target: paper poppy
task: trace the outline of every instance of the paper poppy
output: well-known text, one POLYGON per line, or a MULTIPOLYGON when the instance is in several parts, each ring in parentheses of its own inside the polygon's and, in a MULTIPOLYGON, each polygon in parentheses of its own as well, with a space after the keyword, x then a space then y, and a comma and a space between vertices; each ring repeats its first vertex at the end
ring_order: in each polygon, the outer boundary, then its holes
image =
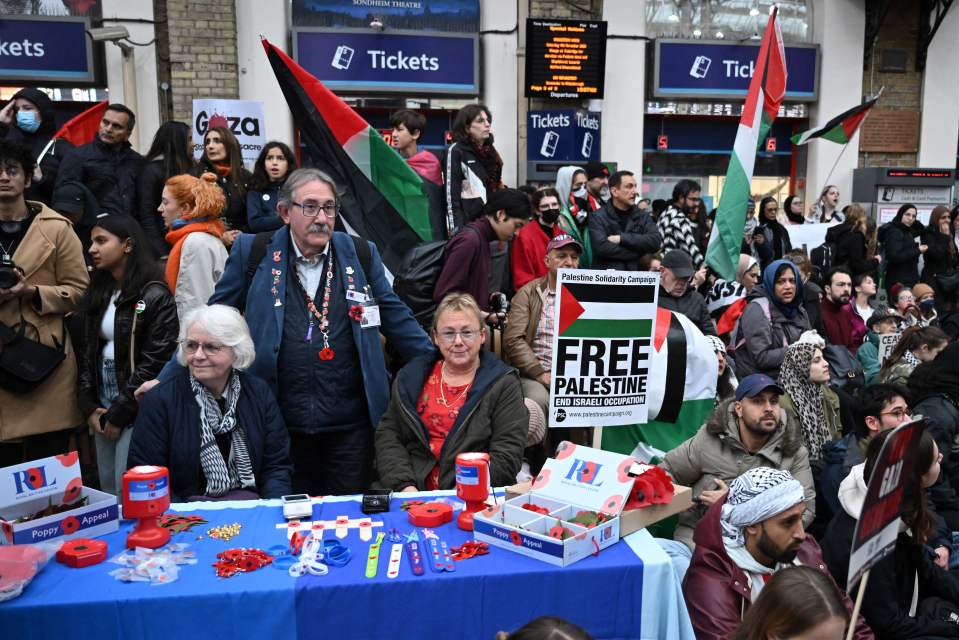
POLYGON ((66 505, 74 502, 80 497, 82 490, 82 482, 81 478, 73 478, 68 484, 64 492, 62 504, 66 505))
POLYGON ((629 471, 632 465, 636 463, 636 460, 630 457, 626 457, 617 467, 617 478, 620 483, 627 483, 630 479, 629 471))
POLYGON ((555 455, 554 454, 555 459, 560 460, 567 458, 572 455, 576 448, 576 445, 568 441, 562 441, 557 447, 555 455))
POLYGON ((359 305, 352 305, 349 311, 349 317, 353 320, 357 322, 361 321, 363 316, 364 310, 363 306, 359 305))
POLYGON ((621 508, 624 502, 623 496, 617 494, 607 498, 600 510, 602 513, 609 514, 616 514, 621 508))
POLYGON ((70 467, 74 465, 78 460, 78 451, 73 451, 67 454, 59 455, 55 456, 58 461, 65 467, 70 467))
POLYGON ((28 487, 33 490, 41 488, 44 484, 44 475, 42 469, 34 467, 36 468, 30 468, 26 470, 26 476, 25 481, 28 487))
POLYGON ((323 361, 331 361, 334 357, 334 350, 329 347, 324 347, 319 353, 319 359, 323 361))
POLYGON ((80 526, 80 521, 76 517, 72 516, 67 516, 61 523, 61 527, 63 531, 64 535, 70 535, 74 533, 79 530, 80 526))
POLYGON ((523 509, 534 512, 539 514, 546 515, 550 512, 548 508, 537 505, 531 503, 527 503, 522 506, 523 509))
POLYGON ((519 547, 522 543, 522 536, 516 531, 510 531, 510 539, 513 544, 519 547))
POLYGON ((548 532, 548 536, 554 539, 559 540, 565 540, 573 536, 572 531, 565 527, 561 525, 557 524, 550 528, 548 532))

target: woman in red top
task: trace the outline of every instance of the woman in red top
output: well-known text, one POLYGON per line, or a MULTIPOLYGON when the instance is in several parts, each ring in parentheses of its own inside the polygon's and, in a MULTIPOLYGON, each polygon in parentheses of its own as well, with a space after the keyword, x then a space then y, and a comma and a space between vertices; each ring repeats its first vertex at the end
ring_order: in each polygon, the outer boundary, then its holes
POLYGON ((529 424, 529 416, 524 402, 518 373, 483 347, 487 335, 482 312, 470 294, 450 293, 440 303, 435 314, 432 335, 439 351, 414 359, 399 372, 392 391, 390 404, 375 433, 376 461, 381 486, 397 491, 452 489, 455 484, 455 456, 464 452, 488 452, 491 458, 490 471, 494 487, 512 484, 521 465, 529 424))

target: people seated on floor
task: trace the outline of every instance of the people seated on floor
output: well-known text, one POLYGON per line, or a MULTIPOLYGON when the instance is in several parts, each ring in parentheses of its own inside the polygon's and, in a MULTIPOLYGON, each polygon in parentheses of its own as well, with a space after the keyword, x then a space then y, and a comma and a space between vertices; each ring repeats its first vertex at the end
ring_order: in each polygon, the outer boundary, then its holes
POLYGON ((748 302, 733 333, 737 375, 741 380, 752 373, 761 373, 776 379, 785 354, 785 347, 799 339, 801 334, 811 328, 803 303, 803 290, 799 269, 789 260, 778 260, 773 262, 764 270, 762 284, 755 286, 747 296, 748 302))
POLYGON ((463 452, 489 452, 492 486, 512 485, 520 468, 527 443, 530 419, 524 400, 519 374, 483 346, 486 338, 485 315, 470 294, 450 293, 440 302, 435 313, 432 334, 437 351, 415 358, 399 371, 394 382, 388 407, 375 432, 375 454, 380 486, 397 491, 452 489, 455 485, 455 457, 463 452))
POLYGON ((842 435, 839 397, 829 386, 830 375, 828 363, 822 353, 826 343, 815 331, 808 331, 797 341, 786 348, 780 375, 781 385, 785 391, 779 401, 788 416, 800 425, 803 443, 807 450, 811 461, 822 459, 823 445, 837 439, 842 435))
MULTIPOLYGON (((911 475, 903 479, 903 489, 900 531, 894 549, 871 567, 860 611, 879 639, 940 638, 959 638, 959 624, 941 619, 940 612, 959 612, 959 578, 936 565, 925 546, 935 531, 935 522, 924 495, 924 490, 934 484, 940 472, 940 451, 929 431, 923 431, 911 475)), ((841 485, 840 500, 842 507, 828 527, 822 545, 824 560, 834 578, 841 587, 845 587, 848 573, 852 540, 867 492, 867 481, 876 465, 883 444, 891 431, 878 433, 870 442, 864 463, 855 467, 841 485)), ((854 597, 861 585, 861 581, 849 591, 854 597)))
POLYGON ((743 617, 742 623, 732 636, 730 640, 767 640, 771 638, 791 638, 795 639, 814 638, 818 640, 844 640, 851 614, 846 608, 842 593, 830 576, 815 568, 804 566, 791 566, 776 572, 764 587, 758 598, 749 608, 743 617))
POLYGON ((941 329, 934 327, 913 326, 904 330, 898 342, 881 367, 878 376, 880 382, 905 385, 913 371, 920 363, 933 361, 948 343, 948 337, 941 329))
POLYGON ((799 425, 788 417, 779 404, 783 390, 769 376, 754 374, 740 381, 734 398, 720 403, 707 422, 694 436, 666 454, 661 465, 678 484, 692 487, 694 506, 680 515, 673 540, 656 539, 671 556, 677 576, 683 576, 694 546, 693 532, 709 507, 723 497, 728 490, 727 484, 749 468, 764 467, 787 470, 802 484, 806 509, 803 517, 806 524, 812 523, 815 513, 815 496, 807 451, 803 445, 799 425))
POLYGON ((182 322, 177 359, 185 368, 158 385, 143 397, 134 427, 127 466, 149 465, 166 466, 170 473, 171 500, 178 501, 277 498, 292 492, 288 432, 273 393, 265 382, 245 372, 256 356, 246 321, 235 308, 222 305, 203 305, 191 312, 182 322))
POLYGON ((875 383, 882 364, 879 358, 879 336, 896 333, 898 324, 896 315, 891 312, 887 307, 883 306, 877 308, 866 323, 868 330, 865 340, 857 352, 856 356, 863 368, 866 386, 875 383))
MULTIPOLYGON (((697 640, 724 640, 741 624, 744 615, 765 591, 766 584, 777 572, 794 565, 808 566, 826 574, 819 544, 804 531, 803 518, 806 507, 804 485, 785 470, 761 466, 746 471, 730 483, 728 493, 714 502, 696 528, 695 535, 696 547, 682 588, 697 640)), ((873 638, 872 634, 860 619, 856 625, 856 638, 873 638)), ((852 603, 844 596, 844 608, 852 610, 852 603)))
POLYGON ((679 249, 672 249, 662 257, 660 272, 660 288, 658 298, 658 307, 683 314, 706 335, 716 335, 716 327, 710 315, 704 298, 696 289, 693 280, 697 270, 689 254, 679 249))

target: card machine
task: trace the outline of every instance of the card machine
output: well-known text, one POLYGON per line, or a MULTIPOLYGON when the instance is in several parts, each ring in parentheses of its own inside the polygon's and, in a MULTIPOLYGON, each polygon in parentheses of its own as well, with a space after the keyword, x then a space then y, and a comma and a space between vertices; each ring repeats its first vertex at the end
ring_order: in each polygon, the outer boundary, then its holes
POLYGON ((312 517, 312 503, 308 494, 294 494, 292 495, 286 495, 281 497, 284 519, 303 519, 312 517))

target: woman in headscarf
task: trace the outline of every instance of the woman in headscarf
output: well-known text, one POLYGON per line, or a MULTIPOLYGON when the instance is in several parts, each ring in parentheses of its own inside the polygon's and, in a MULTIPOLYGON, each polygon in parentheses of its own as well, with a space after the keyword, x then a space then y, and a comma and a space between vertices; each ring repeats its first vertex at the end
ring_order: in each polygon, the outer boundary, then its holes
POLYGON ((729 281, 721 279, 715 280, 706 295, 707 308, 712 318, 717 324, 717 331, 720 336, 732 331, 746 304, 746 296, 761 279, 761 270, 758 260, 753 256, 746 254, 740 254, 735 281, 729 281))
POLYGON ((811 328, 803 303, 803 286, 799 271, 795 264, 787 260, 776 260, 763 271, 763 283, 754 287, 747 297, 747 305, 733 334, 732 342, 735 352, 737 377, 741 379, 753 373, 763 373, 776 379, 788 345, 798 340, 803 333, 811 328))
POLYGON ((810 460, 818 460, 822 458, 824 444, 842 436, 839 396, 828 387, 830 376, 828 363, 823 355, 825 340, 814 332, 808 332, 798 341, 786 348, 780 375, 780 382, 785 392, 780 399, 780 406, 801 425, 803 442, 809 453, 810 460))
POLYGON ((580 167, 571 165, 561 167, 557 173, 555 187, 560 196, 561 211, 558 223, 561 229, 576 240, 583 248, 583 253, 580 258, 579 268, 590 268, 592 263, 592 255, 590 239, 588 231, 588 217, 590 212, 595 210, 601 203, 596 202, 586 189, 586 172, 580 167))

